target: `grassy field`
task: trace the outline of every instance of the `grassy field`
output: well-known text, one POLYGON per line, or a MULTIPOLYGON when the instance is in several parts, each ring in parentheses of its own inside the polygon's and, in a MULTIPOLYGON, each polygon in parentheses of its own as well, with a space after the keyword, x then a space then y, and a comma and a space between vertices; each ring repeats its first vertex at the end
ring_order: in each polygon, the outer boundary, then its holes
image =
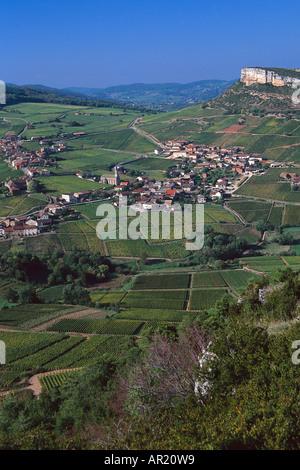
POLYGON ((192 276, 192 289, 201 288, 219 288, 228 287, 235 292, 239 293, 244 290, 250 281, 259 279, 261 277, 254 273, 241 270, 225 270, 221 271, 217 271, 198 273, 194 273, 192 276))
POLYGON ((300 210, 299 206, 287 205, 286 205, 284 209, 283 216, 283 224, 287 224, 296 226, 300 226, 300 210))
POLYGON ((285 264, 279 255, 275 255, 273 256, 265 256, 249 257, 241 258, 240 261, 242 264, 246 265, 253 270, 265 273, 271 273, 276 271, 280 268, 284 268, 285 264))
POLYGON ((47 364, 47 369, 49 370, 62 369, 72 367, 85 367, 91 365, 97 361, 99 361, 104 354, 110 354, 115 357, 118 357, 125 354, 128 349, 133 345, 131 336, 125 335, 97 335, 84 340, 74 348, 61 356, 56 358, 47 364))
POLYGON ((79 178, 75 175, 66 175, 62 174, 60 175, 56 175, 45 177, 35 178, 43 185, 43 189, 47 192, 60 197, 64 193, 73 193, 77 191, 84 191, 98 189, 105 187, 102 184, 84 179, 79 178))
POLYGON ((31 195, 26 195, 14 196, 2 197, 0 200, 0 217, 13 216, 25 214, 33 210, 37 210, 41 209, 46 206, 47 200, 47 196, 40 194, 33 194, 31 195))
POLYGON ((270 203, 266 203, 253 201, 236 199, 237 200, 230 200, 227 205, 233 210, 237 212, 242 216, 245 221, 250 223, 255 222, 258 220, 262 220, 266 221, 268 218, 271 211, 272 206, 270 203))

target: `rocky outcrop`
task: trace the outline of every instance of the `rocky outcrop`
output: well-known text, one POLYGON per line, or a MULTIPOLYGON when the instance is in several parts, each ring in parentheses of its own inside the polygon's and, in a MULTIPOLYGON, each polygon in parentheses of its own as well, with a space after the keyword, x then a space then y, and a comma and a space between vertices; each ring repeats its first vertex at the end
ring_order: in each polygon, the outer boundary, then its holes
POLYGON ((250 67, 242 69, 241 74, 241 81, 247 85, 245 86, 250 86, 253 84, 271 84, 277 87, 287 86, 291 86, 295 83, 299 83, 300 77, 300 72, 299 74, 299 78, 293 77, 287 75, 283 75, 278 73, 273 70, 271 70, 260 68, 253 68, 250 67))

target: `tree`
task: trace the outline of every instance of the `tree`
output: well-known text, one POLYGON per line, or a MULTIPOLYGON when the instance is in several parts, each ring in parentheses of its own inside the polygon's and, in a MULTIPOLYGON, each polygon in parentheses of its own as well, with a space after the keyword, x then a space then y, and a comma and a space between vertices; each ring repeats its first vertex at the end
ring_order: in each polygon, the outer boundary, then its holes
POLYGON ((63 294, 64 302, 68 304, 88 305, 92 302, 91 301, 88 291, 87 291, 79 286, 75 286, 74 284, 68 284, 63 290, 63 294))
POLYGON ((278 243, 282 245, 292 245, 294 243, 294 239, 292 235, 289 233, 282 233, 278 238, 278 243))
POLYGON ((34 303, 38 303, 39 301, 38 296, 37 298, 36 292, 33 286, 31 285, 27 286, 25 286, 21 288, 18 292, 19 296, 19 302, 22 304, 34 303))
POLYGON ((146 252, 142 252, 140 258, 141 262, 145 264, 147 264, 147 254, 146 252))
POLYGON ((27 186, 27 190, 30 192, 41 192, 42 188, 42 185, 36 180, 32 179, 28 184, 27 186))
POLYGON ((255 226, 255 227, 258 231, 262 232, 266 230, 266 223, 262 220, 258 220, 255 226))

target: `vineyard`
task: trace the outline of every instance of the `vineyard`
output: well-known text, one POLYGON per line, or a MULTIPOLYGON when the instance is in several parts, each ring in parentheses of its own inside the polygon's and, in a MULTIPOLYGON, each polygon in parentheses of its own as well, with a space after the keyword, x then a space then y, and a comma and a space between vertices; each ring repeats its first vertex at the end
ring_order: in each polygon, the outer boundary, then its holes
POLYGON ((73 307, 57 304, 29 304, 25 305, 18 305, 5 309, 0 310, 0 323, 6 325, 13 327, 31 328, 32 327, 62 315, 82 309, 84 307, 73 307))
POLYGON ((160 274, 162 275, 155 275, 137 276, 132 287, 133 290, 156 289, 154 290, 165 289, 185 289, 189 287, 190 278, 190 274, 176 274, 166 275, 160 274))
POLYGON ((223 278, 221 272, 204 272, 202 273, 196 273, 192 275, 192 288, 217 287, 226 287, 226 283, 223 278))
POLYGON ((135 308, 130 309, 125 309, 120 312, 117 319, 132 320, 136 320, 145 321, 148 323, 153 321, 166 322, 180 322, 188 316, 190 318, 194 318, 195 315, 188 312, 184 310, 181 311, 179 310, 147 309, 135 308))
POLYGON ((148 244, 146 240, 141 239, 137 240, 110 240, 104 241, 110 255, 114 257, 130 257, 139 258, 144 253, 151 258, 163 258, 178 259, 187 257, 190 253, 186 250, 184 241, 171 241, 167 243, 160 243, 148 244))
MULTIPOLYGON (((141 274, 134 277, 128 286, 129 290, 124 290, 120 287, 89 291, 91 301, 98 303, 90 311, 85 307, 65 305, 61 304, 63 285, 46 287, 38 292, 40 299, 48 303, 16 305, 0 310, 0 323, 21 330, 18 332, 0 331, 0 339, 5 342, 7 350, 7 365, 0 368, 0 387, 8 388, 17 382, 34 374, 43 372, 39 379, 43 390, 49 391, 54 387, 58 387, 70 376, 68 371, 56 372, 65 369, 86 367, 100 362, 106 354, 119 358, 138 343, 140 336, 150 328, 168 325, 176 326, 185 319, 194 319, 201 311, 210 309, 226 294, 237 297, 250 281, 260 279, 261 275, 245 270, 230 270, 167 273, 153 274, 141 274), (36 326, 46 331, 36 332, 36 326), (32 332, 23 330, 34 328, 32 332), (43 374, 47 371, 56 373, 43 374), (68 313, 73 315, 67 318, 68 313)), ((300 257, 287 257, 283 260, 278 256, 241 258, 241 263, 251 267, 264 266, 264 273, 288 263, 297 268, 300 257)), ((0 289, 5 289, 12 283, 11 279, 0 276, 0 289)), ((62 233, 59 235, 68 237, 72 234, 62 233)), ((73 236, 79 233, 74 231, 73 236)))
POLYGON ((17 360, 9 364, 9 367, 15 370, 33 370, 38 369, 45 366, 47 367, 47 363, 63 355, 83 341, 82 338, 76 337, 66 337, 52 345, 33 354, 28 355, 24 358, 17 360))
POLYGON ((56 331, 61 333, 68 332, 73 332, 91 334, 99 334, 126 335, 133 335, 138 333, 143 325, 140 321, 105 319, 62 319, 50 327, 47 331, 56 331))
POLYGON ((182 290, 184 291, 173 291, 134 291, 128 293, 121 302, 121 306, 125 308, 149 308, 149 305, 153 309, 164 309, 185 310, 186 302, 188 298, 188 291, 182 290))
MULTIPOLYGON (((71 367, 79 367, 88 365, 100 360, 104 354, 110 354, 116 357, 125 352, 134 345, 132 336, 123 333, 124 328, 121 335, 117 335, 118 328, 114 327, 114 335, 105 335, 93 336, 87 339, 82 336, 70 336, 58 333, 54 334, 46 333, 39 334, 23 333, 0 333, 1 340, 5 342, 7 350, 7 364, 4 366, 0 366, 0 384, 5 387, 9 385, 19 378, 26 374, 32 375, 35 371, 42 370, 53 370, 71 367)), ((120 320, 120 322, 126 325, 128 324, 127 331, 132 331, 134 327, 138 326, 142 327, 144 323, 134 321, 120 320)), ((121 324, 119 324, 119 330, 121 330, 121 324)))
POLYGON ((215 303, 219 300, 226 294, 229 292, 226 288, 214 289, 207 288, 205 289, 192 290, 189 306, 189 310, 201 310, 208 309, 214 307, 215 303))
POLYGON ((61 341, 66 337, 63 335, 54 335, 43 333, 35 334, 37 333, 17 332, 6 332, 0 331, 0 339, 5 342, 6 348, 6 361, 8 366, 14 362, 19 361, 40 351, 45 350, 53 345, 61 341))
POLYGON ((104 354, 110 354, 117 358, 121 355, 126 353, 134 344, 132 337, 124 335, 118 336, 98 335, 100 336, 93 336, 88 339, 86 339, 77 346, 65 354, 55 359, 47 364, 47 368, 50 370, 63 369, 71 367, 84 367, 95 363, 102 360, 101 359, 104 354))

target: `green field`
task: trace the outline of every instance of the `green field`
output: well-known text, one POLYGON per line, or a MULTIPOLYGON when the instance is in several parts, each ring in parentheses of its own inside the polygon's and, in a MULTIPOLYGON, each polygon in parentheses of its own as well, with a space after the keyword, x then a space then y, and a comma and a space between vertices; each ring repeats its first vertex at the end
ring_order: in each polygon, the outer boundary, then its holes
POLYGON ((73 375, 77 373, 75 369, 75 371, 70 370, 72 371, 55 372, 47 373, 47 375, 43 375, 38 378, 40 384, 42 388, 43 389, 47 392, 49 392, 52 388, 56 387, 60 387, 66 380, 70 378, 71 374, 73 375))
POLYGON ((116 358, 125 354, 133 346, 132 337, 124 335, 101 335, 97 336, 93 336, 88 339, 85 339, 74 348, 61 356, 54 359, 46 365, 48 370, 62 369, 72 367, 85 367, 91 365, 96 362, 101 360, 104 354, 110 354, 116 358))
POLYGON ((241 258, 240 261, 242 264, 246 265, 252 269, 258 271, 265 273, 271 273, 276 271, 280 268, 283 268, 285 265, 281 258, 281 257, 274 255, 276 256, 265 256, 249 257, 241 258))
POLYGON ((5 342, 6 348, 6 361, 8 365, 12 365, 15 361, 19 361, 40 351, 44 350, 44 349, 62 341, 66 337, 63 335, 56 335, 44 333, 35 334, 37 333, 17 332, 8 332, 0 331, 0 340, 5 342))
POLYGON ((35 210, 41 209, 46 206, 47 201, 47 197, 43 195, 37 194, 28 196, 26 195, 4 197, 0 199, 0 217, 3 217, 21 215, 27 213, 34 209, 35 210))

